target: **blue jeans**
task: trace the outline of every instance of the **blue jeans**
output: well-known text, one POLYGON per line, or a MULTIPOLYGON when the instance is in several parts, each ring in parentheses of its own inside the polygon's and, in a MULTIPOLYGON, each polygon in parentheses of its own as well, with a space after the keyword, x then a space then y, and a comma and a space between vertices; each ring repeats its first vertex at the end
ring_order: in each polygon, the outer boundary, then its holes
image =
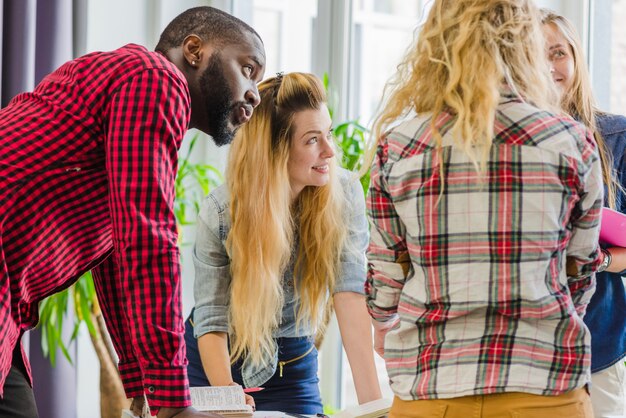
MULTIPOLYGON (((319 381, 317 374, 318 367, 317 352, 310 337, 301 337, 297 338, 278 338, 277 342, 279 353, 278 358, 280 362, 285 362, 282 368, 282 377, 280 367, 263 386, 264 390, 250 394, 255 400, 256 410, 288 412, 311 415, 323 412, 322 404, 318 385, 319 381), (305 356, 295 361, 288 361, 297 358, 308 352, 305 356)), ((187 350, 189 383, 191 387, 204 386, 209 386, 210 384, 203 370, 197 342, 193 335, 193 327, 189 319, 185 323, 185 339, 187 350)), ((243 385, 240 370, 242 363, 241 359, 231 366, 233 381, 243 385)))

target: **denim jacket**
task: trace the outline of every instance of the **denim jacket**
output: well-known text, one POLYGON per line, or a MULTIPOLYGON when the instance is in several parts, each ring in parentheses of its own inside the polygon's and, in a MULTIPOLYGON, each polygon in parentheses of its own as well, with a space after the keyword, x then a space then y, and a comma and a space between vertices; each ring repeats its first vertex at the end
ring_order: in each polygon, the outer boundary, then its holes
MULTIPOLYGON (((194 336, 197 338, 209 332, 229 332, 228 311, 230 300, 230 261, 224 244, 230 229, 229 197, 227 187, 223 185, 214 190, 203 203, 199 215, 196 241, 193 253, 195 269, 194 296, 195 300, 194 323, 194 336)), ((334 292, 355 292, 363 295, 366 269, 365 252, 369 238, 363 191, 354 174, 340 169, 339 174, 346 199, 344 219, 348 227, 347 243, 341 257, 341 272, 335 285, 334 292)), ((316 324, 304 324, 297 328, 295 314, 299 307, 298 295, 294 293, 293 278, 294 266, 291 262, 284 274, 284 300, 281 323, 274 336, 275 338, 313 336, 316 329, 316 324)), ((242 376, 246 387, 253 387, 262 385, 275 373, 279 354, 275 350, 273 358, 266 359, 266 365, 261 367, 253 367, 244 362, 242 376)))
MULTIPOLYGON (((598 372, 611 366, 626 356, 626 293, 622 279, 625 271, 618 273, 603 272, 596 274, 596 290, 587 309, 584 321, 590 330, 592 337, 592 373, 598 372)), ((598 128, 613 158, 614 166, 620 184, 626 188, 626 117, 617 115, 601 114, 597 118, 598 128)), ((626 214, 626 197, 619 193, 616 209, 626 214)))

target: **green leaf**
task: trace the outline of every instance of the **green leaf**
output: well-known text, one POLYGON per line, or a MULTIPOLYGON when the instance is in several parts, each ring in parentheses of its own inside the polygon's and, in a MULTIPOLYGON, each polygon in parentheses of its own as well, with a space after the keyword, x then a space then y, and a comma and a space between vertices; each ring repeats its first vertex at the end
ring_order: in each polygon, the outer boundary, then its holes
POLYGON ((61 349, 62 353, 69 363, 73 365, 73 362, 71 357, 65 345, 63 344, 59 344, 59 348, 61 349))
POLYGON ((92 312, 93 303, 91 303, 91 299, 81 298, 80 301, 80 308, 83 313, 82 319, 87 326, 89 332, 92 336, 96 336, 97 334, 94 324, 93 324, 91 312, 92 312))

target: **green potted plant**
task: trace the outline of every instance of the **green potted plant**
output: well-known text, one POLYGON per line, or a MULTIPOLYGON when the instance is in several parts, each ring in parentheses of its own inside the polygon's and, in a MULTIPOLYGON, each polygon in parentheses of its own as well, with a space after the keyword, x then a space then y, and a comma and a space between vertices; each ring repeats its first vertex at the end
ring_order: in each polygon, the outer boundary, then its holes
MULTIPOLYGON (((358 118, 341 122, 334 127, 333 132, 341 157, 340 164, 342 167, 354 172, 360 172, 362 166, 367 144, 366 136, 370 131, 359 122, 358 118)), ((329 110, 332 119, 334 115, 333 107, 337 99, 336 95, 330 85, 328 75, 324 74, 323 79, 323 83, 327 93, 329 110)), ((360 179, 361 184, 366 194, 369 185, 370 175, 368 170, 360 179)))

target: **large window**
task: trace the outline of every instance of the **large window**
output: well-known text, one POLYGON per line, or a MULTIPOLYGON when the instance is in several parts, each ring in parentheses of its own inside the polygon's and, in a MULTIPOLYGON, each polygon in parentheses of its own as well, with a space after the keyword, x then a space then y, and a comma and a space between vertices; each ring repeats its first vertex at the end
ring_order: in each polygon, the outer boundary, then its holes
POLYGON ((313 26, 314 20, 317 15, 318 4, 317 0, 298 0, 297 2, 288 0, 253 0, 253 8, 252 25, 262 38, 265 44, 267 61, 266 70, 266 77, 272 76, 279 71, 296 71, 311 72, 311 55, 313 40, 313 26))
POLYGON ((423 0, 355 0, 353 4, 353 39, 351 51, 350 77, 351 83, 350 89, 352 93, 349 107, 351 116, 358 118, 364 123, 369 123, 377 108, 386 82, 393 73, 407 48, 413 39, 413 34, 418 25, 427 1, 423 0))
MULTIPOLYGON (((352 38, 349 69, 350 77, 349 118, 358 119, 365 125, 369 125, 378 107, 385 84, 394 73, 405 52, 413 40, 415 31, 423 18, 430 2, 425 0, 354 0, 352 4, 352 38)), ((358 404, 349 364, 344 353, 341 392, 342 405, 346 406, 358 404)), ((375 355, 376 364, 383 397, 392 398, 393 394, 389 386, 385 363, 379 356, 375 355)))
POLYGON ((613 0, 611 15, 612 16, 610 49, 611 53, 610 66, 611 75, 610 80, 610 111, 617 114, 626 115, 626 26, 623 24, 626 20, 626 0, 613 0))

